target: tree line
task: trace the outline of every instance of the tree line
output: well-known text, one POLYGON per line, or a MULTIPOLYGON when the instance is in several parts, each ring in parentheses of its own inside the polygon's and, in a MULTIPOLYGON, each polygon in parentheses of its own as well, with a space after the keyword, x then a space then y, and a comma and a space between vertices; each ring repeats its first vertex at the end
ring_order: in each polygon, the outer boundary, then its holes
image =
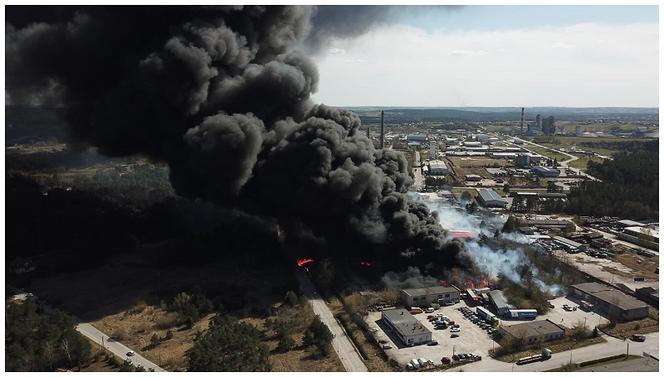
POLYGON ((628 153, 622 153, 615 155, 613 160, 606 160, 601 163, 589 161, 588 170, 590 174, 602 180, 602 182, 589 181, 582 183, 580 187, 571 191, 568 197, 567 212, 580 215, 603 216, 613 216, 641 220, 658 219, 658 151, 648 147, 643 151, 628 153))

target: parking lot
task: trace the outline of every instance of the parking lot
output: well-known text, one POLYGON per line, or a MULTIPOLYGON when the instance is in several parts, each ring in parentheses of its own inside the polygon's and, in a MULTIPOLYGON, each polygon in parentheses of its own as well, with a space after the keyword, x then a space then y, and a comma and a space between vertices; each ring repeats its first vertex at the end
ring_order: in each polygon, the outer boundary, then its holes
MULTIPOLYGON (((587 312, 580 309, 580 308, 575 311, 566 311, 562 308, 565 303, 571 307, 575 307, 579 305, 578 302, 573 301, 566 297, 559 297, 549 302, 555 306, 549 312, 543 315, 539 315, 535 320, 544 320, 548 319, 554 323, 569 328, 571 328, 578 323, 585 323, 588 328, 592 329, 600 324, 609 322, 607 319, 594 312, 587 312)), ((521 323, 530 321, 523 321, 501 320, 501 324, 504 326, 521 323)))
MULTIPOLYGON (((385 333, 386 326, 380 326, 381 312, 370 312, 365 319, 378 340, 391 347, 386 353, 402 365, 406 365, 411 359, 422 358, 432 360, 436 365, 440 365, 442 356, 451 358, 453 353, 475 353, 483 357, 488 357, 488 351, 497 345, 486 332, 466 318, 458 309, 467 306, 463 301, 452 306, 442 307, 433 313, 423 313, 414 315, 424 326, 432 332, 432 340, 439 342, 436 346, 420 345, 409 348, 394 342, 395 337, 385 333), (433 324, 426 318, 430 314, 440 314, 448 317, 461 327, 458 337, 452 339, 450 328, 443 330, 435 330, 433 324)), ((557 324, 570 328, 576 324, 585 322, 587 327, 591 329, 600 324, 609 320, 593 312, 586 312, 580 309, 573 311, 565 311, 562 306, 566 304, 574 308, 579 304, 565 297, 559 297, 550 302, 555 306, 547 314, 538 316, 536 320, 544 320, 548 319, 557 324)), ((521 321, 501 320, 501 325, 506 326, 530 321, 521 321)), ((475 313, 475 307, 468 308, 475 313)))
POLYGON ((433 313, 423 313, 414 315, 425 327, 431 331, 433 340, 439 343, 434 346, 422 345, 400 348, 383 330, 378 323, 381 317, 381 312, 370 312, 366 319, 367 323, 376 335, 377 339, 385 341, 393 348, 386 350, 389 356, 405 366, 413 358, 423 358, 432 360, 436 365, 440 365, 442 356, 451 358, 453 353, 475 353, 487 358, 487 351, 491 349, 493 341, 488 334, 463 316, 457 308, 466 307, 464 302, 451 306, 442 307, 433 313), (443 330, 435 330, 433 324, 427 320, 427 315, 440 313, 445 315, 460 325, 459 337, 451 338, 450 328, 443 330))

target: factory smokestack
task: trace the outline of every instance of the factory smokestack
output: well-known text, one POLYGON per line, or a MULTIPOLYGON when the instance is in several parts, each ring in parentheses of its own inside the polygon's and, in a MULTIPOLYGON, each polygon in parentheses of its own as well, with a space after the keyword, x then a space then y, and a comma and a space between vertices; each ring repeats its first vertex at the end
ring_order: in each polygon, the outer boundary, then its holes
POLYGON ((384 111, 381 110, 380 132, 380 149, 383 149, 384 147, 384 111))
POLYGON ((521 110, 521 114, 520 127, 520 132, 522 136, 523 134, 523 130, 524 114, 524 109, 522 106, 521 110))

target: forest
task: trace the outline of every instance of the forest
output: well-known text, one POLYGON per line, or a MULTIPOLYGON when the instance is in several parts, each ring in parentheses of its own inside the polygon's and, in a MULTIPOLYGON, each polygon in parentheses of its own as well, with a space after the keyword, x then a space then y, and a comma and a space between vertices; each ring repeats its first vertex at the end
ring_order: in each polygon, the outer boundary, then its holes
POLYGON ((613 216, 638 220, 656 220, 658 216, 658 158, 657 141, 645 143, 643 150, 635 152, 628 152, 615 155, 613 160, 607 160, 601 163, 589 162, 588 169, 590 174, 602 180, 602 182, 585 181, 578 189, 573 189, 570 194, 566 212, 580 215, 603 216, 613 216))

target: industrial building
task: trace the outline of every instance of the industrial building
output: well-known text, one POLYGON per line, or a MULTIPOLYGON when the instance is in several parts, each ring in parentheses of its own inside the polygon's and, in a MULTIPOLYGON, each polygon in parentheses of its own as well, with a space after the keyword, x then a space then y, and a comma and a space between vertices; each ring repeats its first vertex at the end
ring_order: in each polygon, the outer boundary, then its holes
POLYGON ((432 339, 432 332, 425 327, 413 316, 405 309, 393 309, 382 311, 381 318, 388 327, 393 330, 399 339, 407 346, 411 346, 429 343, 432 339))
POLYGON ((482 177, 478 175, 472 174, 467 174, 469 175, 465 175, 465 180, 468 181, 481 181, 482 179, 482 177))
POLYGON ((658 228, 654 228, 642 226, 626 226, 621 233, 618 233, 618 238, 622 240, 626 241, 649 248, 654 250, 658 250, 659 236, 658 228))
POLYGON ((561 236, 553 236, 552 239, 553 243, 564 250, 570 253, 576 253, 582 251, 584 245, 561 236))
POLYGON ((449 174, 449 169, 445 163, 446 162, 438 160, 434 160, 429 162, 429 174, 432 175, 441 176, 449 174))
POLYGON ((499 316, 505 316, 509 315, 509 310, 513 308, 507 303, 507 301, 500 290, 494 290, 487 293, 489 298, 490 304, 493 308, 495 313, 499 316))
POLYGON ((541 177, 558 177, 560 174, 560 170, 558 169, 541 166, 537 166, 533 168, 532 167, 531 172, 532 174, 537 175, 541 177))
POLYGON ((478 199, 480 203, 485 207, 490 208, 505 208, 508 202, 504 199, 493 190, 491 189, 478 189, 478 199))
POLYGON ((460 292, 456 287, 435 286, 433 287, 421 288, 405 289, 401 291, 402 297, 405 304, 409 306, 422 306, 427 307, 432 304, 457 303, 460 301, 460 292))
POLYGON ((550 116, 541 120, 541 129, 543 134, 548 136, 553 135, 555 135, 556 129, 554 116, 550 116))
POLYGON ((609 319, 613 319, 617 321, 622 322, 640 319, 648 316, 648 306, 645 302, 641 301, 618 290, 602 284, 592 282, 588 283, 584 283, 571 286, 573 295, 590 302, 594 305, 596 310, 600 313, 606 314, 609 319))
POLYGON ((502 336, 514 339, 521 339, 527 344, 532 344, 540 342, 544 342, 561 339, 565 336, 565 329, 557 325, 553 322, 547 319, 548 320, 543 320, 507 326, 501 326, 499 332, 502 336))
POLYGON ((406 135, 406 139, 408 142, 412 142, 423 143, 428 141, 428 137, 426 135, 416 134, 406 135))

